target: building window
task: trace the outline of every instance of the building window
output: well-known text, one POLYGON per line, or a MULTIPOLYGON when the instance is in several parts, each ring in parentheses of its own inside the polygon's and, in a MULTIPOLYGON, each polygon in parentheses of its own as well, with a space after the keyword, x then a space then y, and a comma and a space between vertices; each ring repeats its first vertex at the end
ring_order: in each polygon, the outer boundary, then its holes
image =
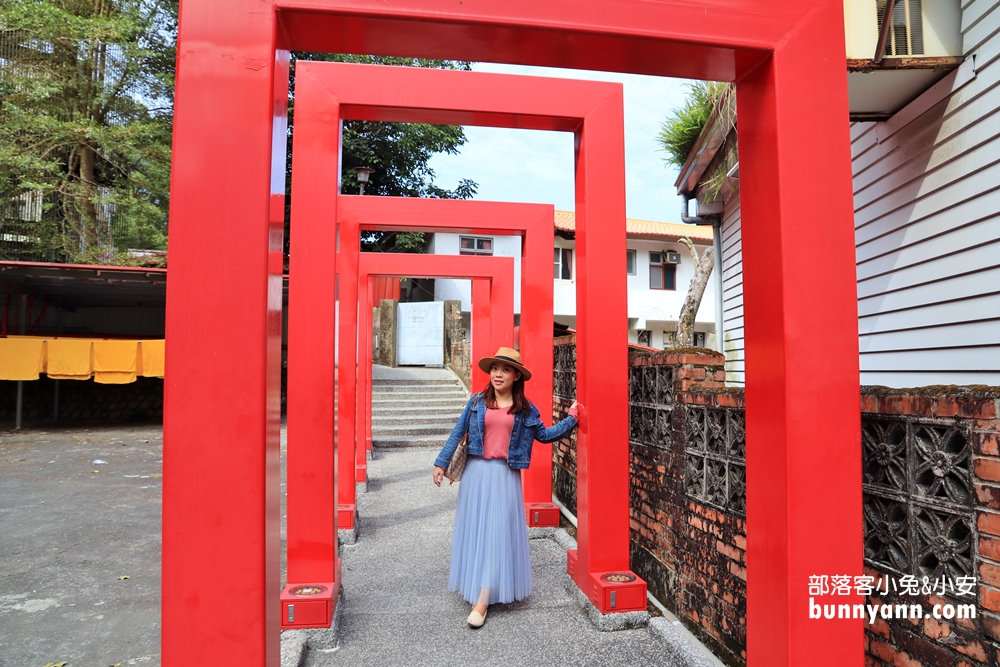
POLYGON ((636 275, 636 250, 630 249, 627 252, 627 275, 636 275))
POLYGON ((460 236, 460 255, 493 255, 493 238, 487 238, 460 236))
POLYGON ((666 259, 666 253, 660 252, 650 252, 650 289, 663 290, 676 290, 676 268, 674 264, 670 263, 665 263, 666 259))
POLYGON ((557 248, 554 249, 554 278, 557 280, 573 280, 572 265, 572 260, 573 250, 568 248, 557 248))

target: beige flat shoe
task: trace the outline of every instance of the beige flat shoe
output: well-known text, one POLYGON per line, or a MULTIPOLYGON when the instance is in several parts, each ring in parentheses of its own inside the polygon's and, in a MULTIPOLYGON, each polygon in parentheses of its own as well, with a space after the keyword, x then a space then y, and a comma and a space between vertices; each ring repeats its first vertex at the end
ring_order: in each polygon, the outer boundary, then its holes
POLYGON ((478 628, 482 627, 485 622, 486 614, 488 612, 484 612, 482 615, 474 609, 473 609, 469 616, 467 620, 469 626, 473 628, 478 628))

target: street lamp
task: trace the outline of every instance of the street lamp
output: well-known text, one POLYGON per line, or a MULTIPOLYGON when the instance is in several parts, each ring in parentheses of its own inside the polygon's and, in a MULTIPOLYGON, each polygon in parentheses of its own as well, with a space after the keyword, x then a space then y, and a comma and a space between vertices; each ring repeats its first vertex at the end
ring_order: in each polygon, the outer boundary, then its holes
POLYGON ((369 179, 370 174, 374 172, 375 170, 371 168, 358 166, 360 167, 354 167, 353 170, 357 175, 361 195, 363 195, 365 186, 369 179))

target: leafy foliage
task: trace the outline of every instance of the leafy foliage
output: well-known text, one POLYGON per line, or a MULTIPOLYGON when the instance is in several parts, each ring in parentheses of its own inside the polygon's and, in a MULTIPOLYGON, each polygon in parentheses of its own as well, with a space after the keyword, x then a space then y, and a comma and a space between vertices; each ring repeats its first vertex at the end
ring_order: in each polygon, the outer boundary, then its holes
POLYGON ((693 149, 698 138, 717 104, 731 87, 727 84, 718 82, 699 81, 687 85, 688 95, 682 107, 673 111, 662 124, 657 139, 667 154, 664 159, 667 163, 678 167, 683 165, 693 149))
POLYGON ((168 208, 177 0, 5 0, 0 6, 0 201, 4 203, 0 225, 8 242, 0 252, 9 256, 41 255, 48 259, 88 262, 122 262, 127 247, 164 248, 166 241, 168 208))
MULTIPOLYGON (((471 199, 479 186, 471 180, 463 179, 454 190, 444 189, 434 183, 435 173, 429 166, 430 158, 436 153, 457 154, 466 141, 462 127, 411 123, 360 121, 345 121, 343 131, 343 151, 341 169, 341 192, 357 194, 359 187, 354 167, 368 167, 374 169, 365 188, 365 195, 459 199, 471 199)), ((316 60, 396 66, 422 67, 457 70, 469 70, 468 62, 427 59, 327 54, 294 53, 292 63, 292 84, 294 88, 294 65, 296 60, 316 60)), ((424 233, 398 232, 370 232, 362 235, 362 248, 366 251, 401 252, 425 252, 426 240, 424 233)), ((289 124, 289 155, 294 121, 294 101, 290 99, 289 124)), ((290 170, 286 182, 290 184, 290 170)))

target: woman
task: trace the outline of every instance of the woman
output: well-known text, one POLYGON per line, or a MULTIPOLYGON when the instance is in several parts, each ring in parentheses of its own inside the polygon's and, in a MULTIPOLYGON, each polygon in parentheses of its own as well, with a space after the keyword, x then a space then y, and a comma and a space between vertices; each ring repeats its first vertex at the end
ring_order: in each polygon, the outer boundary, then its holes
POLYGON ((524 383, 532 377, 516 350, 501 347, 495 356, 481 359, 478 367, 491 376, 485 390, 472 396, 435 462, 433 482, 440 487, 447 466, 463 435, 468 433, 467 446, 468 460, 462 477, 457 504, 453 537, 449 590, 458 591, 473 607, 467 622, 474 629, 483 626, 489 604, 513 602, 527 597, 533 589, 527 531, 522 496, 520 470, 529 466, 533 441, 552 442, 567 435, 577 423, 577 402, 572 403, 567 418, 550 428, 545 428, 538 410, 524 396, 524 383))

